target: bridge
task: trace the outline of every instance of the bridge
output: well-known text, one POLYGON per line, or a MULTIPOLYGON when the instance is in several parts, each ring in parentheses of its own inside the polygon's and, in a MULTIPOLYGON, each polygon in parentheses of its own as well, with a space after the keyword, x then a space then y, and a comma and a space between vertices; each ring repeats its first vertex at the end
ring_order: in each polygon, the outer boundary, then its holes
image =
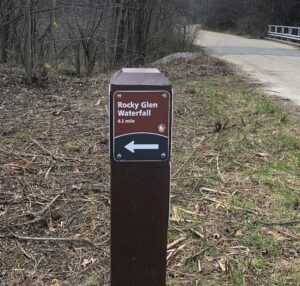
POLYGON ((268 28, 268 33, 267 33, 270 38, 273 38, 281 40, 288 41, 300 44, 300 27, 284 26, 273 25, 269 25, 268 28))

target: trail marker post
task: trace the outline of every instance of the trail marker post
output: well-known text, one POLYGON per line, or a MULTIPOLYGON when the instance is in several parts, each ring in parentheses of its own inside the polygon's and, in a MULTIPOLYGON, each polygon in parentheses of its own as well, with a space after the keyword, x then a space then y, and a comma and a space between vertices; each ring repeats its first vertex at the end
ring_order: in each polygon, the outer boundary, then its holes
POLYGON ((165 286, 166 280, 166 268, 167 234, 169 214, 170 166, 172 106, 172 88, 169 80, 156 69, 122 69, 113 76, 110 87, 110 145, 111 167, 111 286, 165 286))

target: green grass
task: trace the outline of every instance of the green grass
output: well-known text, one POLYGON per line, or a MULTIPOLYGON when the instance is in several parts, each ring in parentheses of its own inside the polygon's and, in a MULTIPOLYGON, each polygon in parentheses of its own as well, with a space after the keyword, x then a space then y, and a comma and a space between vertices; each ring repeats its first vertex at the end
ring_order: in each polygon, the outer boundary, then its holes
POLYGON ((264 98, 260 100, 259 100, 257 104, 257 108, 260 112, 265 113, 276 114, 276 113, 280 112, 280 109, 272 103, 268 99, 264 98))
MULTIPOLYGON (((187 245, 171 264, 169 268, 180 271, 181 275, 168 278, 168 283, 175 286, 194 285, 199 276, 200 285, 258 285, 300 285, 300 279, 296 272, 291 270, 286 279, 280 276, 287 272, 284 268, 280 271, 280 265, 287 257, 288 250, 299 247, 297 240, 292 240, 283 233, 291 231, 300 236, 299 225, 284 225, 285 222, 299 218, 300 160, 300 129, 288 116, 286 112, 261 93, 236 75, 215 75, 201 77, 197 80, 185 81, 175 81, 174 86, 177 94, 175 99, 173 171, 176 171, 187 159, 204 135, 204 140, 199 149, 178 176, 184 179, 177 180, 172 192, 177 195, 174 204, 193 212, 197 212, 204 217, 186 216, 191 222, 171 224, 170 236, 173 241, 184 233, 188 234, 191 228, 204 235, 205 239, 192 236, 183 243, 187 245), (229 257, 230 271, 225 272, 218 267, 220 257, 229 257), (229 121, 225 129, 214 133, 215 121, 219 122, 223 125, 229 117, 229 121), (208 249, 194 261, 187 260, 190 256, 208 247, 208 249), (197 259, 201 261, 202 272, 198 270, 197 259), (209 188, 218 192, 204 191, 200 192, 202 188, 209 188), (275 222, 280 222, 284 224, 277 227, 275 222), (185 277, 182 273, 194 275, 185 277), (190 261, 186 265, 183 261, 190 261), (185 284, 181 281, 190 281, 185 284)), ((214 65, 214 60, 210 59, 210 64, 214 65)), ((287 258, 292 262, 294 257, 287 258)))
POLYGON ((241 286, 245 285, 245 279, 241 269, 237 267, 233 267, 230 273, 231 286, 241 286))
POLYGON ((199 271, 197 261, 190 261, 186 263, 183 268, 184 271, 190 273, 194 273, 199 271))
POLYGON ((251 223, 247 225, 246 226, 244 230, 244 235, 240 238, 238 240, 241 244, 255 249, 260 254, 262 254, 270 256, 276 256, 280 255, 281 251, 281 249, 278 243, 270 236, 263 233, 260 226, 251 223))
POLYGON ((95 286, 99 285, 99 281, 96 274, 91 274, 91 275, 87 277, 85 282, 84 285, 85 286, 95 286))

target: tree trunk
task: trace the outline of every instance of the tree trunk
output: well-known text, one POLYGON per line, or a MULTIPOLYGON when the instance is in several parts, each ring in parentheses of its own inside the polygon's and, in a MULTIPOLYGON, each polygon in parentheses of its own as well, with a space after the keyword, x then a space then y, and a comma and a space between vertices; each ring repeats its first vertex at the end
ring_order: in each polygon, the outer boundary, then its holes
POLYGON ((8 54, 7 50, 9 46, 10 38, 11 25, 10 22, 12 16, 11 15, 13 9, 13 5, 12 1, 8 1, 10 2, 5 2, 1 5, 0 9, 3 9, 3 13, 1 12, 0 16, 0 20, 2 17, 4 24, 1 30, 1 62, 3 63, 7 63, 8 59, 8 54))
POLYGON ((32 46, 32 5, 31 0, 26 0, 25 22, 25 60, 26 80, 27 84, 32 84, 33 78, 32 68, 33 68, 32 46))
MULTIPOLYGON (((8 56, 7 53, 6 44, 7 43, 3 42, 3 44, 1 48, 1 62, 3 63, 7 63, 8 56)), ((4 42, 5 40, 5 36, 4 34, 3 40, 4 42)))
POLYGON ((81 75, 81 66, 80 51, 80 45, 74 45, 75 61, 75 65, 76 73, 78 77, 81 75))
POLYGON ((116 14, 116 24, 113 47, 113 59, 115 65, 117 60, 117 55, 119 40, 120 33, 121 23, 123 16, 123 12, 124 0, 120 0, 119 4, 117 1, 116 14))
POLYGON ((6 25, 2 30, 2 34, 1 41, 2 39, 1 50, 1 62, 3 63, 7 63, 8 56, 7 54, 7 50, 9 38, 9 25, 6 25))
POLYGON ((56 46, 54 33, 53 29, 55 28, 55 29, 57 28, 56 15, 57 0, 52 0, 52 10, 50 16, 50 22, 51 28, 49 32, 50 32, 50 36, 51 42, 52 42, 50 46, 49 57, 51 60, 51 51, 52 53, 53 58, 52 62, 55 62, 57 58, 57 50, 56 46))

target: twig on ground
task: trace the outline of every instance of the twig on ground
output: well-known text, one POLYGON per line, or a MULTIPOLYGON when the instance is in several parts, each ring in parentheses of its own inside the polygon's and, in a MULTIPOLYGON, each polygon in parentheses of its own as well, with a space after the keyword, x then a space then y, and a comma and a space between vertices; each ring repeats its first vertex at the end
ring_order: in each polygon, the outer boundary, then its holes
POLYGON ((171 260, 175 258, 181 250, 183 250, 186 246, 184 243, 183 245, 179 246, 176 250, 170 253, 167 257, 168 265, 170 264, 171 260))
POLYGON ((168 250, 174 247, 184 241, 189 237, 187 235, 186 237, 182 237, 169 244, 168 244, 167 248, 168 250))
POLYGON ((203 180, 204 179, 200 177, 197 181, 197 182, 192 192, 192 194, 196 192, 201 184, 203 180))
POLYGON ((17 244, 22 253, 29 259, 35 260, 33 256, 27 253, 23 247, 21 246, 19 242, 17 242, 17 244))
POLYGON ((76 242, 81 243, 85 243, 95 248, 99 249, 99 247, 97 246, 91 241, 87 238, 68 238, 48 237, 33 237, 21 236, 11 233, 12 234, 4 235, 0 235, 0 239, 6 239, 24 241, 31 241, 50 242, 69 242, 73 243, 76 242))
POLYGON ((267 222, 258 220, 256 221, 255 222, 255 223, 264 225, 271 226, 275 225, 282 226, 289 225, 300 224, 300 220, 294 220, 282 222, 278 221, 280 222, 267 222))
POLYGON ((203 187, 199 190, 202 192, 203 191, 212 193, 217 194, 228 196, 229 194, 224 192, 209 188, 203 187))
POLYGON ((193 255, 188 257, 189 258, 186 258, 183 264, 186 265, 188 262, 196 260, 198 257, 202 255, 212 247, 213 246, 209 246, 205 248, 193 255))
POLYGON ((64 162, 69 160, 70 161, 76 161, 81 162, 81 160, 77 158, 64 157, 58 156, 54 154, 45 148, 43 145, 32 138, 30 138, 30 140, 43 150, 47 155, 51 156, 54 160, 59 161, 60 161, 64 162))
POLYGON ((182 276, 186 276, 194 278, 198 278, 198 276, 196 275, 192 275, 194 274, 187 273, 172 269, 168 269, 168 272, 171 272, 178 275, 182 276))
POLYGON ((50 208, 50 207, 61 195, 65 193, 65 190, 61 191, 56 197, 55 195, 55 199, 54 197, 51 202, 46 205, 41 211, 37 212, 36 216, 37 215, 39 215, 39 216, 43 214, 46 210, 50 208))
POLYGON ((188 163, 195 154, 199 149, 205 137, 203 136, 200 141, 198 145, 187 159, 181 166, 174 174, 172 177, 172 179, 176 178, 177 176, 183 169, 188 163))
POLYGON ((224 185, 226 182, 226 181, 220 170, 219 163, 219 157, 217 154, 216 158, 217 166, 217 171, 220 177, 220 178, 224 185))
POLYGON ((204 216, 200 214, 199 213, 187 210, 183 208, 177 207, 178 210, 184 213, 191 215, 202 216, 200 217, 204 216))
POLYGON ((50 207, 61 195, 65 193, 65 190, 64 190, 58 194, 54 199, 41 210, 39 212, 32 214, 31 215, 36 218, 33 219, 33 220, 19 224, 16 224, 16 226, 23 226, 33 224, 42 220, 43 219, 42 216, 50 207))
POLYGON ((205 239, 204 235, 203 235, 199 232, 191 228, 189 230, 195 235, 199 238, 204 239, 205 239))
POLYGON ((10 155, 18 157, 19 159, 26 162, 27 164, 27 160, 21 157, 21 155, 16 153, 12 151, 8 151, 0 148, 0 152, 1 152, 7 155, 10 155))
POLYGON ((243 208, 235 206, 231 206, 225 203, 211 198, 205 197, 201 198, 208 201, 209 201, 213 203, 215 203, 228 209, 232 209, 230 208, 237 210, 248 212, 254 214, 258 214, 258 211, 246 208, 243 208))
POLYGON ((32 138, 30 138, 30 140, 43 150, 46 154, 50 156, 54 159, 58 161, 64 161, 63 159, 57 156, 45 148, 43 145, 32 138))
POLYGON ((216 247, 218 245, 222 242, 224 241, 222 237, 221 239, 216 242, 216 244, 212 245, 210 245, 204 248, 198 252, 191 256, 185 259, 184 263, 182 264, 186 265, 188 262, 193 261, 194 261, 199 258, 198 257, 202 255, 207 251, 211 249, 212 247, 216 247))

